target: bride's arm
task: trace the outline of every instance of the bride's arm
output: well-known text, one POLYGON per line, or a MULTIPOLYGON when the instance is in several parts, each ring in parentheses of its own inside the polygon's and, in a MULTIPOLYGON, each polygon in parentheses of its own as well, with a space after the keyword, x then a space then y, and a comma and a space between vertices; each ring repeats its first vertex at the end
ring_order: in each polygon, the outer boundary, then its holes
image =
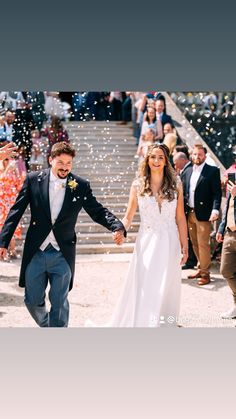
POLYGON ((131 224, 136 211, 138 206, 137 194, 137 190, 135 185, 133 181, 133 183, 131 187, 128 204, 126 212, 123 219, 122 220, 123 225, 124 225, 127 231, 131 224))
POLYGON ((176 221, 178 228, 181 246, 182 252, 182 257, 181 264, 185 264, 188 258, 188 241, 187 224, 184 209, 183 189, 181 183, 179 183, 178 188, 178 195, 176 213, 176 221))

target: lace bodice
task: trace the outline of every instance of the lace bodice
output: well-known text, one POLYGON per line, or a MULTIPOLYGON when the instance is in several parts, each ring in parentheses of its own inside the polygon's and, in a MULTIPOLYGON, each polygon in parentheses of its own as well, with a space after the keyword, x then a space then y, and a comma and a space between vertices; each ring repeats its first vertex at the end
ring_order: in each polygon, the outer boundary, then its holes
POLYGON ((173 201, 163 200, 161 204, 161 209, 154 196, 138 196, 138 200, 140 216, 141 220, 140 231, 149 231, 151 230, 158 231, 161 229, 172 228, 176 228, 176 209, 177 201, 176 197, 173 201))

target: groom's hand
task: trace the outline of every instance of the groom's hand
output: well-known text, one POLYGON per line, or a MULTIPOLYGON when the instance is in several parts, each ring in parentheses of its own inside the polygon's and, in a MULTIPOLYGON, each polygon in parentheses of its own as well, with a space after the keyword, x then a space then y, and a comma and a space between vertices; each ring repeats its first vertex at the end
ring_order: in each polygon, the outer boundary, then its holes
POLYGON ((122 245, 124 241, 124 234, 123 230, 119 230, 115 232, 113 232, 113 238, 114 242, 118 245, 122 245))
POLYGON ((5 248, 0 248, 0 259, 4 259, 3 260, 7 258, 7 249, 5 248))

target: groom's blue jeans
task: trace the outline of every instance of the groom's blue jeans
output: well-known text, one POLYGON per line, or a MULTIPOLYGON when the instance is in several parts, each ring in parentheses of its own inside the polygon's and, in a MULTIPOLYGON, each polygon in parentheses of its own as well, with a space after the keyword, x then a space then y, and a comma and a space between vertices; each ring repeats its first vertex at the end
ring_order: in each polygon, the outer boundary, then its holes
POLYGON ((69 311, 69 303, 67 298, 68 294, 71 277, 71 271, 67 262, 60 251, 56 251, 50 244, 44 251, 38 250, 33 257, 27 267, 25 277, 25 303, 31 315, 40 327, 68 327, 69 311), (51 305, 50 313, 47 312, 45 302, 45 293, 48 282, 50 283, 49 298, 51 305))

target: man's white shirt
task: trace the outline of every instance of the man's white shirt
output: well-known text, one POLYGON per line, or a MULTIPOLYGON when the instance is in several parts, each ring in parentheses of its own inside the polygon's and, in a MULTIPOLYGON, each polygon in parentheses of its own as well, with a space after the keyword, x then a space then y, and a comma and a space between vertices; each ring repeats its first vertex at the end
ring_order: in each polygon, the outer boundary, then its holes
MULTIPOLYGON (((188 203, 189 207, 194 208, 195 206, 194 197, 196 186, 202 171, 206 163, 205 161, 200 165, 193 165, 193 169, 192 174, 190 180, 189 198, 189 202, 188 203)), ((218 215, 219 215, 219 211, 215 209, 213 209, 211 215, 215 214, 218 215)))
MULTIPOLYGON (((52 170, 50 170, 49 189, 49 198, 51 217, 52 224, 54 224, 59 214, 62 207, 65 196, 66 187, 67 179, 61 179, 55 176, 52 172, 52 170)), ((51 230, 49 234, 45 240, 40 247, 42 251, 46 249, 47 245, 51 243, 51 244, 55 249, 59 251, 60 249, 52 230, 51 230)))

